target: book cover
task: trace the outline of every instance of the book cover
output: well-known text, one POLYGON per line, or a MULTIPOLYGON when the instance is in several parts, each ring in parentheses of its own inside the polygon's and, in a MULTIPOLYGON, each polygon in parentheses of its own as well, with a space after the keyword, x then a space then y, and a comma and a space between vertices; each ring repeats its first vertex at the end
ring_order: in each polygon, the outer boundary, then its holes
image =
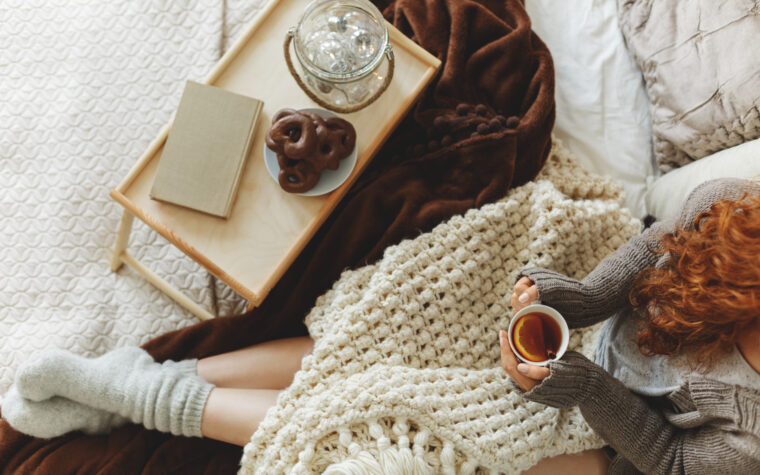
POLYGON ((175 204, 225 218, 229 215, 252 144, 256 125, 263 103, 259 100, 212 86, 188 80, 172 126, 167 138, 150 195, 154 199, 175 204))

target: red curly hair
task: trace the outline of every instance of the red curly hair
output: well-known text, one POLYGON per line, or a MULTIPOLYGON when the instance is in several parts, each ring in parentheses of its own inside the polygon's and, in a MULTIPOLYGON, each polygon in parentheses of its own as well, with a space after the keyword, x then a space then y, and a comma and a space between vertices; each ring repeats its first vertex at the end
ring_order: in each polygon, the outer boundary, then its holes
POLYGON ((690 362, 699 366, 709 366, 713 358, 730 351, 737 342, 740 334, 754 324, 760 313, 760 197, 747 195, 735 201, 723 200, 714 203, 709 211, 701 214, 694 220, 694 230, 679 229, 660 238, 657 253, 669 253, 668 265, 663 269, 649 268, 637 276, 630 297, 631 303, 647 318, 638 333, 637 343, 642 353, 670 355, 688 352, 692 355, 690 362))

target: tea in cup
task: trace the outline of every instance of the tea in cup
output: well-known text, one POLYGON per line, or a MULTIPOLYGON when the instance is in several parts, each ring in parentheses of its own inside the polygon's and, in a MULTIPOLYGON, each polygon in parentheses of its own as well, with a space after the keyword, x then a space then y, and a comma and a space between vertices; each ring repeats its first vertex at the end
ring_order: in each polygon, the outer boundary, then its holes
POLYGON ((517 358, 526 363, 542 366, 546 366, 550 361, 561 358, 567 350, 569 339, 569 329, 565 320, 559 312, 548 306, 540 304, 532 304, 523 308, 513 316, 508 329, 508 339, 510 347, 517 358))

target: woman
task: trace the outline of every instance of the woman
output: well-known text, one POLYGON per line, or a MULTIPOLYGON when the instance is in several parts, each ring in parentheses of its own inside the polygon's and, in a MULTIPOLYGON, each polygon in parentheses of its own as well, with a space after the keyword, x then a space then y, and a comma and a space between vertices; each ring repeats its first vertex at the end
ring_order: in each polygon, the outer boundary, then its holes
MULTIPOLYGON (((245 446, 282 388, 287 387, 313 343, 308 337, 275 341, 207 359, 157 363, 140 348, 122 348, 92 360, 57 351, 48 352, 34 358, 19 370, 15 385, 4 401, 3 415, 17 430, 41 437, 52 437, 77 429, 92 433, 105 431, 128 420, 179 435, 208 437, 245 446)), ((729 421, 703 418, 701 413, 671 422, 630 391, 599 366, 572 352, 546 369, 529 366, 524 374, 506 345, 502 344, 503 366, 526 393, 526 397, 557 406, 580 405, 589 421, 620 455, 612 466, 619 469, 629 460, 648 463, 638 467, 642 470, 689 470, 712 453, 692 454, 695 449, 719 447, 735 467, 753 467, 752 451, 745 450, 745 440, 757 441, 760 422, 749 425, 724 404, 719 404, 717 415, 729 415, 729 421), (660 444, 653 462, 638 453, 642 446, 660 444), (655 436, 638 438, 644 428, 656 432, 655 436), (634 426, 633 437, 625 429, 634 426), (624 403, 624 411, 613 405, 624 403)), ((649 238, 662 233, 664 224, 633 240, 603 263, 581 283, 542 269, 528 270, 516 287, 512 305, 517 308, 538 297, 559 309, 575 327, 601 320, 626 306, 628 292, 638 271, 653 266, 662 255, 650 252, 645 245, 649 238)), ((625 339, 612 325, 600 344, 601 354, 610 353, 608 368, 615 370, 620 354, 606 351, 617 347, 610 343, 625 339)), ((714 189, 707 187, 696 193, 687 204, 685 223, 692 223, 690 207, 714 201, 714 189)), ((675 393, 677 402, 689 405, 694 394, 713 394, 695 392, 696 385, 690 381, 675 393)), ((758 392, 743 388, 734 392, 749 401, 742 414, 759 404, 758 392)), ((755 316, 752 324, 739 324, 742 338, 759 325, 755 316)), ((733 386, 707 384, 709 390, 731 391, 733 386)), ((752 340, 738 343, 747 356, 752 350, 752 340)), ((563 464, 574 457, 565 455, 552 460, 563 464)), ((599 460, 590 454, 579 459, 582 463, 599 460)), ((755 209, 745 211, 760 226, 755 209)), ((758 363, 756 355, 746 358, 754 363, 758 363)), ((613 321, 628 321, 618 315, 613 321)), ((756 292, 760 284, 749 286, 756 292)), ((709 465, 701 471, 711 472, 709 465)))
POLYGON ((518 363, 501 335, 503 367, 525 392, 525 398, 557 407, 579 406, 587 422, 604 438, 613 457, 610 473, 760 473, 760 187, 744 180, 716 180, 704 184, 691 194, 676 223, 659 223, 627 243, 580 282, 538 267, 525 270, 515 286, 512 302, 515 312, 537 298, 561 311, 571 327, 588 326, 614 315, 605 325, 598 346, 595 363, 572 351, 546 368, 518 363))

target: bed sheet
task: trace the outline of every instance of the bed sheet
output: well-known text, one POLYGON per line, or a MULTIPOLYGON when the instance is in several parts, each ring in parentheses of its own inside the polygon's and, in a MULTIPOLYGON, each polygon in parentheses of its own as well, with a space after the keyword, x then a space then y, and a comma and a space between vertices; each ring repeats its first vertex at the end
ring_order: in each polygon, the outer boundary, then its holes
MULTIPOLYGON (((28 355, 43 348, 62 347, 90 357, 117 346, 139 344, 159 334, 195 323, 198 320, 127 267, 113 274, 108 266, 122 210, 107 194, 120 182, 174 111, 187 78, 201 80, 267 0, 5 0, 0 6, 0 193, 0 396, 9 388, 16 368, 28 355)), ((244 302, 148 227, 136 222, 130 252, 209 309, 217 305, 222 315, 243 310, 244 302)))
POLYGON ((620 181, 626 192, 625 203, 634 216, 641 218, 647 214, 644 198, 648 179, 654 172, 649 105, 641 73, 627 49, 618 22, 615 0, 527 0, 526 5, 535 32, 544 40, 553 56, 556 78, 556 106, 557 114, 554 132, 579 159, 583 166, 594 172, 610 176, 620 181))

